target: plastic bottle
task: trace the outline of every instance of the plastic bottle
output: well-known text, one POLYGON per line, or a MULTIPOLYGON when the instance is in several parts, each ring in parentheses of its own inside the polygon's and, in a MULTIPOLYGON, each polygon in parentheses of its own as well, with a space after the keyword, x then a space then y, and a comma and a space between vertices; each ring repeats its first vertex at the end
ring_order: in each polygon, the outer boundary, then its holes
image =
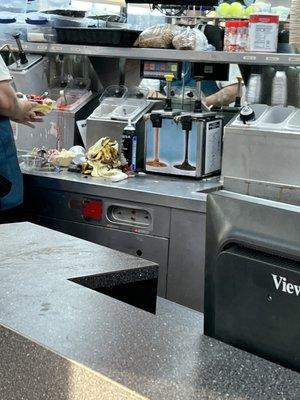
POLYGON ((249 33, 249 21, 238 21, 237 36, 237 51, 243 52, 247 50, 249 33))
POLYGON ((278 105, 285 106, 287 105, 287 76, 285 71, 277 71, 273 80, 272 87, 271 105, 274 106, 278 105))
POLYGON ((122 152, 126 160, 127 164, 130 169, 130 170, 135 172, 137 169, 137 137, 135 129, 132 124, 130 119, 129 118, 128 123, 128 124, 124 129, 122 137, 122 152))
POLYGON ((239 21, 226 21, 225 25, 224 44, 224 50, 230 52, 236 52, 238 47, 237 44, 237 33, 239 21))
POLYGON ((255 114, 254 110, 246 103, 245 103, 240 112, 240 118, 244 125, 245 124, 246 124, 250 122, 250 121, 254 121, 256 117, 255 114))

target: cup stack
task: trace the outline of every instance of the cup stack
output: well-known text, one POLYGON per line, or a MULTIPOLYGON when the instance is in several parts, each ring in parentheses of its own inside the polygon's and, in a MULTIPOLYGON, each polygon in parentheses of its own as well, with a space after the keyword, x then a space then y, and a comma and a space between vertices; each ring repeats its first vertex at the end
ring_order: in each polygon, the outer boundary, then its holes
POLYGON ((294 45, 299 52, 300 50, 300 0, 292 0, 291 4, 290 15, 290 44, 294 45))

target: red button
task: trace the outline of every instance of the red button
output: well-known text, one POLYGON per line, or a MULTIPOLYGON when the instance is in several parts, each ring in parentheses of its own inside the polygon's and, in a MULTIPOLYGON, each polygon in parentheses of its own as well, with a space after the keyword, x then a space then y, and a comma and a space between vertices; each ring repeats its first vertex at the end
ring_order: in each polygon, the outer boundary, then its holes
POLYGON ((94 220, 99 221, 102 219, 102 209, 103 209, 101 201, 91 200, 90 201, 86 201, 83 203, 82 212, 82 216, 86 219, 94 220))

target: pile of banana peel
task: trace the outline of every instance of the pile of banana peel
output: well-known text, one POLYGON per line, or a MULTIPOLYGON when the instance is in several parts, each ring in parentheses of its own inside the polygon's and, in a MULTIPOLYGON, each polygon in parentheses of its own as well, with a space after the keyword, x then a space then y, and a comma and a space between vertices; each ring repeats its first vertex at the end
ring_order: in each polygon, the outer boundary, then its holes
POLYGON ((121 171, 121 164, 119 150, 119 146, 117 141, 107 137, 104 137, 99 140, 93 146, 89 148, 86 154, 87 162, 82 165, 82 173, 86 175, 90 175, 94 177, 99 177, 108 178, 117 181, 125 179, 129 176, 121 171))

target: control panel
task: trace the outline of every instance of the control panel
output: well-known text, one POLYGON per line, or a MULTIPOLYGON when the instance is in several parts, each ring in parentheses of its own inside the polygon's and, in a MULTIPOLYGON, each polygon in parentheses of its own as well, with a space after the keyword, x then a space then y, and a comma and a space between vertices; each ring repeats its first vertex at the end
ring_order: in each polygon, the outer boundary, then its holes
POLYGON ((141 61, 141 77, 149 79, 164 79, 164 75, 173 74, 175 80, 181 80, 182 64, 183 63, 179 62, 151 61, 141 61))

